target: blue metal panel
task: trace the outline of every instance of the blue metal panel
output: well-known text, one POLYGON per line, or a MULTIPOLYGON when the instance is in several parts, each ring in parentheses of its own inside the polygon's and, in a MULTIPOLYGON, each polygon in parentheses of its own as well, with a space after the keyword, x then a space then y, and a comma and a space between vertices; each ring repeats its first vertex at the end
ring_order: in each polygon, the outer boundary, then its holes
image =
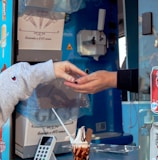
POLYGON ((127 48, 127 56, 128 68, 138 68, 138 0, 128 1, 130 0, 124 0, 125 16, 125 33, 127 48))
MULTIPOLYGON (((90 0, 92 1, 87 1, 86 8, 79 11, 70 15, 67 15, 67 20, 65 24, 64 33, 63 44, 62 48, 63 52, 62 59, 70 61, 79 67, 84 70, 88 70, 89 73, 99 70, 107 70, 112 71, 117 70, 118 66, 118 37, 117 14, 117 5, 116 1, 105 1, 95 0, 97 1, 90 0), (100 7, 106 9, 105 29, 104 32, 106 35, 109 42, 109 47, 105 56, 99 57, 99 61, 95 61, 92 57, 81 57, 77 52, 77 47, 76 36, 79 31, 83 29, 90 30, 97 30, 98 16, 98 11, 100 7)), ((85 125, 94 129, 94 133, 115 132, 123 133, 122 126, 122 119, 121 100, 120 91, 116 89, 109 89, 93 95, 89 95, 91 104, 92 112, 86 116, 79 118, 78 126, 85 125), (106 122, 106 129, 98 131, 96 129, 96 124, 102 122, 106 122)))

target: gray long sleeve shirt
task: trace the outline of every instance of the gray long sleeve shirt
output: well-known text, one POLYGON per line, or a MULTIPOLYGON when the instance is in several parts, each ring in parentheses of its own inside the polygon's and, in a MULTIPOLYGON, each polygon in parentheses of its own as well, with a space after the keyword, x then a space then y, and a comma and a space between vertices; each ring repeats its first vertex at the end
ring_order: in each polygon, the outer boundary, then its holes
POLYGON ((1 73, 0 74, 0 123, 0 127, 6 122, 11 115, 14 110, 15 106, 20 100, 24 100, 28 98, 32 93, 34 88, 36 88, 39 84, 44 83, 46 83, 56 78, 54 72, 53 64, 52 60, 49 60, 49 61, 32 65, 26 62, 21 62, 13 65, 1 73))

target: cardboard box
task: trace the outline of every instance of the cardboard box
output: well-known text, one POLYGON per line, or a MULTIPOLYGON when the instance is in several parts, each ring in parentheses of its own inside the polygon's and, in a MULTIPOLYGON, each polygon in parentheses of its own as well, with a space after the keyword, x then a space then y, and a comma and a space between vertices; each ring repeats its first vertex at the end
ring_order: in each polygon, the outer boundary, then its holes
POLYGON ((62 38, 63 34, 64 24, 65 13, 57 12, 48 12, 48 13, 35 10, 28 10, 26 13, 21 16, 18 17, 18 33, 19 47, 20 51, 21 49, 26 50, 61 50, 62 44, 62 38))
MULTIPOLYGON (((57 142, 55 146, 54 152, 55 154, 66 153, 70 151, 70 148, 66 148, 62 146, 64 146, 70 144, 69 138, 65 131, 61 125, 57 125, 52 127, 36 127, 32 124, 30 120, 17 112, 16 115, 16 124, 15 149, 15 153, 22 158, 30 158, 34 157, 37 147, 37 145, 39 142, 40 137, 43 135, 49 134, 50 136, 51 134, 53 135, 57 138, 57 142)), ((69 130, 70 134, 74 137, 76 133, 76 128, 77 120, 72 120, 72 121, 66 124, 65 124, 67 129, 69 130)))

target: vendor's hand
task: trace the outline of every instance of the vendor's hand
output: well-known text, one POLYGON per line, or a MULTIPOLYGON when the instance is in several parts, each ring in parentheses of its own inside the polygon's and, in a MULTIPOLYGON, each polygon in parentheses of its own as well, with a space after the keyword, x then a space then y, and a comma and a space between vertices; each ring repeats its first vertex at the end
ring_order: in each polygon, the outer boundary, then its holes
POLYGON ((65 86, 66 85, 74 89, 75 91, 83 93, 87 93, 92 94, 96 93, 105 89, 112 88, 116 88, 117 84, 117 72, 112 72, 101 70, 103 71, 97 71, 90 74, 86 76, 84 76, 76 80, 76 83, 65 82, 65 86))
POLYGON ((84 71, 81 70, 77 67, 68 61, 63 61, 61 62, 55 62, 54 65, 54 71, 57 78, 62 78, 66 80, 67 81, 71 82, 75 82, 76 77, 81 77, 87 75, 84 71))

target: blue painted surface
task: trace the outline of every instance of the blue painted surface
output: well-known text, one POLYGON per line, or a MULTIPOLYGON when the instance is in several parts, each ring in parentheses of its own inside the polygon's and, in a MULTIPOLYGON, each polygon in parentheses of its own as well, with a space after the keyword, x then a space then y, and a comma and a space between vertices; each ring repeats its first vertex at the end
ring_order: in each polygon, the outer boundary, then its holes
MULTIPOLYGON (((0 71, 3 66, 5 63, 8 68, 11 64, 12 60, 12 52, 13 48, 12 47, 13 43, 12 39, 13 15, 13 1, 11 0, 7 1, 6 2, 6 19, 3 19, 2 16, 2 9, 4 12, 2 5, 2 1, 0 1, 0 6, 1 10, 0 15, 0 40, 3 41, 2 32, 2 26, 5 25, 6 25, 6 45, 4 47, 4 57, 2 57, 3 48, 1 44, 0 47, 0 71)), ((1 156, 2 160, 9 160, 10 158, 10 140, 11 134, 10 136, 11 128, 10 119, 3 125, 2 130, 2 140, 5 144, 6 147, 4 151, 3 151, 1 156)))
POLYGON ((144 122, 144 112, 142 115, 142 109, 143 111, 149 109, 150 109, 150 102, 148 101, 136 101, 132 102, 132 101, 130 102, 123 102, 122 105, 123 122, 123 129, 125 133, 129 133, 129 134, 133 135, 133 143, 137 146, 139 146, 139 138, 138 133, 139 135, 139 128, 144 124, 143 120, 144 122))
POLYGON ((127 44, 126 48, 127 58, 127 62, 128 68, 138 68, 138 56, 139 58, 138 49, 138 0, 133 0, 131 1, 127 0, 122 1, 124 2, 125 9, 124 14, 125 30, 126 44, 127 44))
MULTIPOLYGON (((12 42, 13 44, 12 37, 13 22, 12 19, 13 21, 12 15, 13 17, 12 13, 13 9, 13 1, 11 0, 9 1, 7 1, 6 6, 6 20, 2 20, 2 12, 0 12, 0 40, 2 40, 2 32, 1 34, 2 25, 6 25, 6 46, 4 48, 4 59, 2 56, 2 46, 0 46, 0 67, 1 69, 4 63, 8 66, 12 65, 11 64, 12 58, 12 42)), ((0 8, 2 8, 2 1, 0 1, 0 8)))

